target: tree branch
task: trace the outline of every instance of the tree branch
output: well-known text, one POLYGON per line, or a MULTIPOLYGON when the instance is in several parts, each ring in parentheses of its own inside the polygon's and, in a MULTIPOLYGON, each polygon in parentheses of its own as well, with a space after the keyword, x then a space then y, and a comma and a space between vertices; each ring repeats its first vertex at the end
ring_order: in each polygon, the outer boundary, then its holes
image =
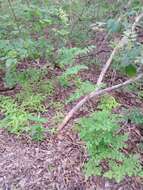
MULTIPOLYGON (((143 77, 143 74, 141 74, 135 78, 134 79, 130 79, 123 83, 113 86, 110 87, 102 90, 100 90, 100 87, 104 77, 112 62, 113 58, 119 49, 125 46, 128 42, 128 37, 124 36, 123 36, 116 47, 113 50, 109 58, 103 67, 100 74, 98 79, 97 82, 97 86, 96 90, 87 95, 76 104, 66 116, 63 121, 61 125, 60 125, 58 130, 61 131, 65 126, 68 122, 79 109, 80 107, 92 98, 97 96, 102 95, 108 92, 124 86, 133 82, 137 80, 138 80, 143 77)), ((142 13, 136 17, 135 21, 132 26, 132 32, 134 31, 136 26, 138 23, 143 17, 143 13, 142 13)))
MULTIPOLYGON (((109 58, 103 68, 99 76, 97 83, 97 85, 100 85, 101 84, 104 77, 106 73, 112 62, 114 56, 118 50, 128 43, 128 38, 126 36, 122 37, 122 38, 118 44, 113 50, 109 58)), ((143 13, 142 13, 136 17, 135 21, 132 26, 132 29, 131 29, 133 33, 135 30, 136 26, 143 17, 143 13)))
POLYGON ((110 87, 103 89, 99 90, 101 89, 95 90, 97 91, 92 92, 86 96, 79 102, 77 103, 75 107, 73 107, 69 113, 67 115, 63 121, 63 123, 59 126, 59 130, 60 132, 71 118, 76 111, 84 104, 89 100, 98 96, 103 95, 108 92, 110 92, 114 90, 118 89, 127 85, 135 82, 141 79, 142 77, 143 79, 143 73, 141 74, 140 74, 136 77, 128 80, 124 82, 110 87))

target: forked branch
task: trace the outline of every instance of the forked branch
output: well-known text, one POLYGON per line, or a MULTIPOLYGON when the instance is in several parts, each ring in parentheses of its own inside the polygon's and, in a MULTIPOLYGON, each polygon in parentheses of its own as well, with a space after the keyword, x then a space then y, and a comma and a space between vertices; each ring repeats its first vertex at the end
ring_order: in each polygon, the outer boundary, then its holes
MULTIPOLYGON (((120 48, 124 47, 128 42, 128 37, 125 36, 121 38, 121 39, 117 45, 113 50, 109 58, 103 67, 100 74, 98 79, 97 82, 97 86, 96 90, 87 95, 76 104, 69 112, 64 119, 62 123, 59 127, 58 130, 61 131, 73 116, 83 105, 84 104, 92 98, 97 96, 102 95, 113 90, 117 89, 134 82, 137 80, 141 79, 143 76, 143 74, 139 74, 136 78, 130 79, 120 84, 103 89, 100 89, 100 87, 104 77, 108 70, 116 53, 118 52, 120 48)), ((135 28, 138 23, 143 17, 143 13, 142 13, 136 17, 135 21, 132 26, 132 32, 134 32, 135 28)))
POLYGON ((141 74, 140 74, 136 77, 128 80, 124 82, 110 87, 103 89, 99 90, 101 89, 95 90, 97 91, 92 92, 86 96, 79 102, 75 105, 67 115, 63 121, 64 122, 60 125, 58 130, 61 131, 70 119, 72 118, 73 114, 74 114, 78 111, 81 106, 94 97, 94 98, 105 94, 114 90, 118 89, 127 85, 135 82, 141 79, 142 77, 143 79, 143 73, 141 74))

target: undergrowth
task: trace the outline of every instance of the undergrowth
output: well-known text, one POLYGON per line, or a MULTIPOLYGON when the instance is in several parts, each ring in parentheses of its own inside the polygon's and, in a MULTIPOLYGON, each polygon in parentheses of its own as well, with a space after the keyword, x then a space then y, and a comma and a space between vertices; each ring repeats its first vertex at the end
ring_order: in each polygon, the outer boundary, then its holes
POLYGON ((0 126, 1 128, 5 128, 12 133, 20 135, 22 133, 27 133, 31 135, 33 139, 38 140, 43 140, 45 135, 46 129, 43 127, 44 123, 47 123, 47 119, 43 118, 40 113, 44 113, 46 109, 44 105, 44 102, 49 95, 50 97, 53 93, 53 89, 54 89, 52 81, 44 81, 43 77, 47 74, 41 70, 38 69, 30 68, 23 71, 16 72, 15 82, 19 85, 20 85, 21 89, 20 92, 16 93, 14 97, 0 95, 0 106, 1 114, 3 115, 3 119, 0 122, 0 126))
POLYGON ((127 176, 139 176, 143 177, 142 167, 140 162, 139 155, 129 154, 124 153, 124 148, 127 148, 128 133, 123 134, 118 132, 120 128, 120 124, 118 124, 122 121, 122 117, 118 114, 112 112, 113 107, 114 109, 119 105, 113 97, 105 96, 101 101, 98 107, 99 111, 94 112, 93 114, 88 117, 81 118, 79 122, 77 127, 80 137, 85 143, 86 148, 89 156, 87 163, 85 163, 84 170, 87 177, 96 175, 97 176, 102 176, 106 177, 110 179, 115 179, 118 183, 122 180, 127 176))
POLYGON ((5 128, 10 132, 19 135, 24 132, 28 132, 31 136, 32 134, 32 138, 36 140, 43 140, 44 138, 44 132, 45 130, 43 126, 42 125, 43 123, 47 123, 47 119, 43 118, 39 115, 33 114, 28 112, 23 106, 24 105, 19 105, 15 100, 10 97, 2 96, 0 96, 0 109, 3 115, 3 119, 1 120, 0 121, 0 126, 1 128, 5 128))
MULTIPOLYGON (((98 51, 98 47, 93 40, 99 32, 106 33, 110 48, 114 48, 117 44, 117 40, 118 36, 126 36, 130 42, 114 57, 112 69, 117 73, 119 73, 124 77, 134 77, 138 72, 142 71, 142 55, 143 45, 138 41, 136 32, 131 31, 132 21, 137 14, 142 11, 142 2, 138 0, 132 0, 128 6, 128 0, 122 1, 114 1, 111 3, 104 0, 65 0, 33 0, 29 1, 17 0, 10 0, 0 2, 0 55, 0 68, 5 74, 3 79, 5 88, 19 87, 19 91, 13 96, 6 96, 0 95, 0 115, 2 115, 0 122, 0 127, 5 128, 10 132, 19 135, 23 133, 29 133, 34 140, 40 141, 44 140, 46 131, 56 132, 56 128, 48 129, 43 126, 47 124, 47 120, 41 115, 46 112, 48 107, 52 108, 54 112, 51 123, 53 126, 57 126, 64 117, 64 106, 62 102, 53 99, 54 94, 58 88, 64 88, 68 90, 72 86, 74 92, 64 99, 66 104, 76 101, 96 89, 96 85, 91 82, 80 77, 80 72, 90 72, 90 66, 94 68, 95 64, 100 70, 103 61, 96 57, 95 51, 98 51), (21 69, 20 66, 26 66, 26 68, 21 69)), ((137 125, 143 125, 142 111, 135 108, 128 113, 125 119, 112 111, 119 105, 114 98, 109 96, 103 98, 96 111, 88 117, 81 118, 78 124, 78 129, 80 137, 85 143, 89 157, 89 159, 85 165, 84 169, 87 176, 95 175, 104 176, 119 182, 126 176, 143 176, 138 155, 128 155, 124 153, 124 148, 127 148, 128 134, 122 134, 118 131, 120 128, 120 124, 124 119, 128 120, 137 125)), ((143 99, 143 91, 136 83, 135 87, 130 88, 130 92, 136 91, 138 98, 143 99)), ((102 83, 101 87, 107 85, 102 83)))

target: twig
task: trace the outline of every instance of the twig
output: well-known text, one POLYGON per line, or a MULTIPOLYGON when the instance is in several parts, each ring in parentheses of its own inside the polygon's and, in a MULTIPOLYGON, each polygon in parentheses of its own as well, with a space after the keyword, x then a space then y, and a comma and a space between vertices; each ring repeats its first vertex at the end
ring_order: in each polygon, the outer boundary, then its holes
POLYGON ((94 52, 89 53, 91 54, 86 54, 80 55, 75 58, 75 59, 79 60, 77 59, 82 59, 95 56, 100 54, 103 53, 107 53, 112 52, 110 50, 100 49, 102 50, 99 49, 96 53, 94 52))
MULTIPOLYGON (((61 131, 65 126, 68 122, 79 109, 84 104, 92 98, 100 95, 110 91, 121 87, 131 83, 135 81, 140 79, 143 75, 143 74, 140 75, 134 79, 130 79, 123 83, 101 90, 100 89, 101 84, 106 73, 112 62, 113 58, 118 50, 128 43, 128 39, 125 35, 119 42, 118 44, 113 50, 109 58, 103 67, 100 74, 98 79, 97 82, 97 86, 96 90, 87 95, 76 104, 66 116, 63 121, 61 125, 59 127, 59 131, 61 131)), ((142 18, 143 17, 143 13, 142 13, 136 17, 135 21, 132 26, 132 31, 134 31, 137 24, 142 18)))
POLYGON ((133 25, 132 26, 132 31, 135 31, 135 29, 140 20, 143 18, 143 13, 141 13, 141 14, 137 16, 133 25))
POLYGON ((16 85, 10 88, 8 88, 0 89, 0 92, 5 92, 14 90, 16 87, 16 85))
POLYGON ((12 13, 13 18, 17 26, 17 28, 20 34, 22 33, 19 25, 18 22, 16 15, 12 6, 11 0, 8 0, 8 4, 10 9, 12 13))

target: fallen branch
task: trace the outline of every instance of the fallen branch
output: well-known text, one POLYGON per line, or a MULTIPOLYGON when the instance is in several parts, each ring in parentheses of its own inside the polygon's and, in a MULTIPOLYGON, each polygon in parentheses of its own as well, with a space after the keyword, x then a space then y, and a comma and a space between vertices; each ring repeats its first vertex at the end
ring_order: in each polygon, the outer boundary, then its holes
MULTIPOLYGON (((141 74, 135 78, 134 79, 130 79, 125 82, 108 88, 101 90, 100 89, 101 84, 106 73, 110 66, 115 55, 119 49, 125 46, 128 42, 128 37, 124 36, 125 37, 122 37, 118 44, 113 50, 109 58, 103 67, 100 74, 98 79, 97 82, 97 86, 96 90, 87 95, 74 106, 68 114, 67 114, 62 123, 59 127, 58 130, 61 131, 73 116, 79 109, 80 107, 92 98, 97 96, 102 95, 108 92, 124 86, 133 82, 137 80, 138 80, 143 77, 143 74, 141 74)), ((143 17, 143 13, 141 13, 141 14, 137 16, 134 23, 133 23, 131 31, 133 32, 134 31, 136 26, 138 23, 143 17)))

